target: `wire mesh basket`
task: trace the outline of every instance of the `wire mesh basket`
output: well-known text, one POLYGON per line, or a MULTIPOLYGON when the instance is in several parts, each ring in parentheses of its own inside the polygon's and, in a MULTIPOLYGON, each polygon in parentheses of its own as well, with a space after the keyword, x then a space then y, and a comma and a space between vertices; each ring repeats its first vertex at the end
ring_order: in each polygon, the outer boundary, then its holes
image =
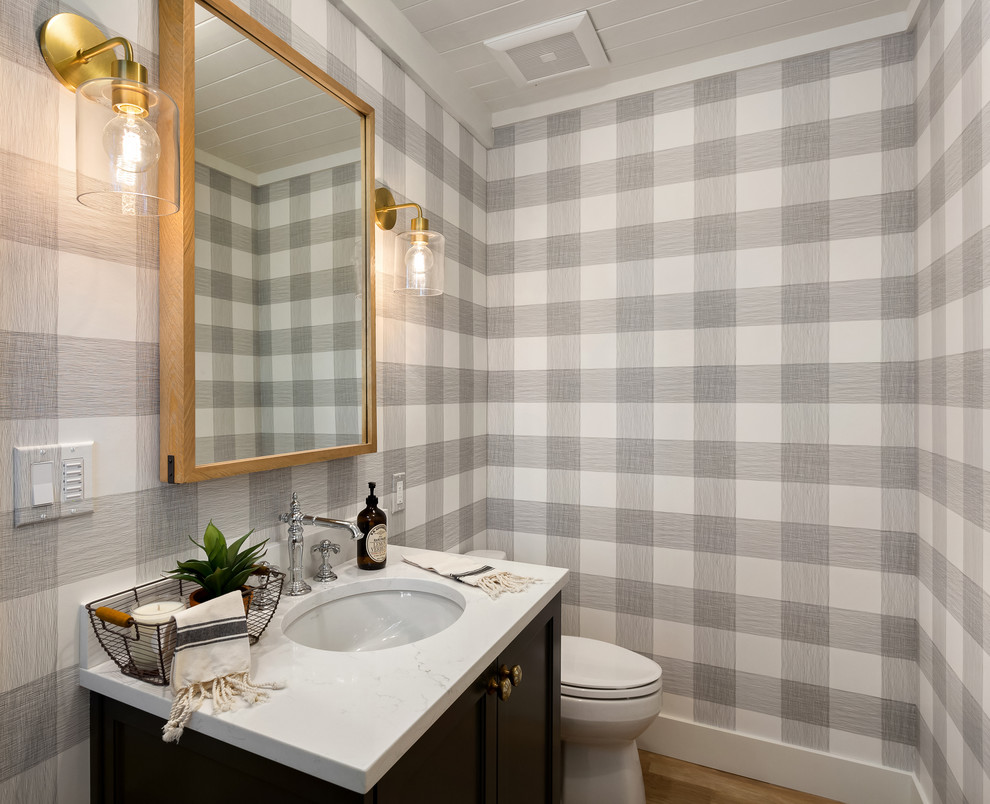
MULTIPOLYGON (((100 645, 124 674, 155 685, 167 686, 176 642, 176 632, 174 620, 152 625, 138 623, 132 614, 138 608, 153 603, 180 601, 185 608, 189 595, 201 587, 191 582, 174 579, 163 579, 147 583, 86 604, 92 626, 100 645)), ((270 568, 263 568, 250 577, 244 591, 247 626, 250 643, 255 644, 270 622, 280 599, 285 574, 270 568)))

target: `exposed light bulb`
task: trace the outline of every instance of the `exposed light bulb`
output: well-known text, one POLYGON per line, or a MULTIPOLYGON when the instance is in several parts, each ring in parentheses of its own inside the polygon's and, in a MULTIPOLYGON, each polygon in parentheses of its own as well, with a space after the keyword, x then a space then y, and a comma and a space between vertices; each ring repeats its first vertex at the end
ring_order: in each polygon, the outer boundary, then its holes
POLYGON ((103 132, 103 146, 111 159, 111 163, 117 178, 121 184, 133 186, 135 178, 132 174, 145 172, 156 164, 161 154, 161 142, 153 127, 142 118, 134 115, 118 114, 105 125, 103 132))
POLYGON ((427 273, 434 267, 434 254, 427 243, 417 242, 412 244, 406 253, 405 264, 407 277, 411 276, 413 288, 422 289, 426 287, 426 281, 427 273))

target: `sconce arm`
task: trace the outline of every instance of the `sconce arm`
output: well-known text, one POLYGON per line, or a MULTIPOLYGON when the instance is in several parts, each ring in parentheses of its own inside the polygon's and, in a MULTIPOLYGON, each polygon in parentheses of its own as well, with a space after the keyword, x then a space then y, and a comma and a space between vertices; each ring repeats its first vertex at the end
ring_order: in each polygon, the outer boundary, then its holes
POLYGON ((428 222, 425 218, 421 206, 415 203, 408 203, 396 204, 394 197, 387 188, 382 187, 375 190, 375 212, 377 225, 384 230, 391 230, 395 225, 397 217, 394 211, 405 208, 416 208, 417 216, 413 219, 412 226, 413 230, 428 230, 428 222))
POLYGON ((406 208, 415 208, 417 211, 417 217, 423 217, 423 212, 421 206, 415 203, 408 203, 387 205, 380 207, 376 207, 376 213, 381 213, 406 208))
POLYGON ((131 43, 125 37, 114 37, 100 44, 85 50, 80 50, 72 61, 74 63, 87 63, 93 58, 118 46, 124 47, 124 59, 128 61, 134 61, 133 49, 131 43))

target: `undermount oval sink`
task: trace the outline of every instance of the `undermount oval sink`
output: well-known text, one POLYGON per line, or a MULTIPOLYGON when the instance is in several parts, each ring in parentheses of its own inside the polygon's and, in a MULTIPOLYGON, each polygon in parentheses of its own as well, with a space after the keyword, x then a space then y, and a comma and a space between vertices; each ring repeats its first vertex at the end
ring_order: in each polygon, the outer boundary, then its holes
POLYGON ((325 592, 288 613, 282 627, 283 632, 290 640, 307 647, 328 651, 346 652, 373 651, 396 647, 418 641, 439 633, 453 624, 464 612, 465 600, 457 591, 436 582, 412 579, 370 579, 325 592))

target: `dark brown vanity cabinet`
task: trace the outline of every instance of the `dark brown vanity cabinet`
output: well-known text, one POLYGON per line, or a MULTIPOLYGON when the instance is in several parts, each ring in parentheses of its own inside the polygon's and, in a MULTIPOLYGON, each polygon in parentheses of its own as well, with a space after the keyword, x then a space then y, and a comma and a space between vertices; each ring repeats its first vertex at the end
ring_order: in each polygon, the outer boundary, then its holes
POLYGON ((274 803, 317 802, 324 804, 538 804, 556 804, 560 801, 561 779, 560 734, 560 595, 556 596, 518 636, 367 794, 355 793, 215 739, 187 730, 178 746, 161 742, 161 719, 93 692, 91 699, 92 801, 101 803, 199 801, 226 802, 258 800, 267 794, 274 803), (521 681, 512 687, 513 668, 521 668, 521 681))

